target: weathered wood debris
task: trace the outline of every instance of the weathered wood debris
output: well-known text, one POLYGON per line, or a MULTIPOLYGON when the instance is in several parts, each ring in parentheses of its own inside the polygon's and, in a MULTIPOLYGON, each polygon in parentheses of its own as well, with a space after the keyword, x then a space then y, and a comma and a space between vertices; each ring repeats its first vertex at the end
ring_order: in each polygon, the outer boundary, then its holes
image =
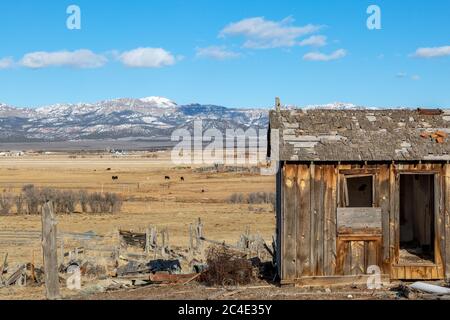
MULTIPOLYGON (((13 266, 8 266, 8 253, 1 255, 0 266, 0 287, 16 285, 21 286, 37 286, 46 285, 47 299, 60 299, 60 289, 69 283, 77 272, 83 279, 83 287, 80 292, 84 293, 113 290, 145 285, 185 284, 195 281, 205 282, 210 262, 218 266, 222 263, 207 257, 207 252, 214 248, 218 251, 234 252, 232 262, 241 261, 252 275, 263 269, 261 259, 266 256, 271 258, 273 253, 259 234, 252 235, 248 228, 234 245, 204 237, 204 223, 199 219, 189 225, 189 244, 185 247, 170 246, 169 228, 147 227, 143 230, 136 231, 119 228, 112 235, 99 236, 92 232, 82 233, 57 233, 57 224, 53 211, 53 207, 50 202, 43 206, 42 219, 42 233, 22 231, 26 241, 37 241, 41 237, 44 266, 39 267, 35 266, 33 250, 32 262, 13 266)), ((225 272, 225 285, 239 283, 243 281, 231 281, 230 272, 225 272)), ((235 275, 240 275, 237 265, 229 265, 237 270, 235 275)))

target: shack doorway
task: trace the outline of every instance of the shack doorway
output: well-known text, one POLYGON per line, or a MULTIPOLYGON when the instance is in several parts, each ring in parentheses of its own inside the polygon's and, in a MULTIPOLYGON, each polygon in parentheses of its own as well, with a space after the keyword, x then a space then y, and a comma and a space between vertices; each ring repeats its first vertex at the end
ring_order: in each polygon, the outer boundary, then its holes
POLYGON ((435 250, 434 245, 435 235, 434 224, 435 226, 434 179, 434 175, 430 174, 402 174, 400 177, 400 241, 399 264, 412 265, 431 264, 435 263, 435 250))

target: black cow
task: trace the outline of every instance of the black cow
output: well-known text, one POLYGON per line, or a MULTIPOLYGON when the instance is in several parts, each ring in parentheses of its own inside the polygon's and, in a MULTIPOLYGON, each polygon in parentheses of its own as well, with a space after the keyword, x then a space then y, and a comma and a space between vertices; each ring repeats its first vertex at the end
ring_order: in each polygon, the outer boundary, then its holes
POLYGON ((115 180, 119 180, 119 177, 117 176, 112 176, 112 180, 115 181, 115 180))
POLYGON ((186 180, 184 179, 186 178, 182 177, 179 179, 183 182, 186 180))
POLYGON ((165 176, 165 180, 170 180, 171 179, 170 176, 165 176))

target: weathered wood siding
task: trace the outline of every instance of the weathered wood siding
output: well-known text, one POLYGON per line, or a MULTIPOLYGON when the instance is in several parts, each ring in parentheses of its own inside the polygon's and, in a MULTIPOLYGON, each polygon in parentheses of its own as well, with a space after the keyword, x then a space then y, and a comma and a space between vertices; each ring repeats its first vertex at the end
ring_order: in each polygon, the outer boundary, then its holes
MULTIPOLYGON (((277 222, 278 266, 282 281, 288 282, 304 277, 361 275, 367 273, 367 266, 378 265, 383 273, 394 277, 405 270, 397 266, 399 258, 400 210, 400 174, 417 173, 435 174, 435 234, 436 263, 445 267, 446 277, 450 279, 450 165, 443 163, 417 164, 343 164, 333 163, 329 164, 319 163, 309 164, 290 162, 283 162, 277 177, 277 222), (370 214, 367 224, 370 228, 339 233, 338 227, 337 209, 345 205, 345 195, 342 191, 345 175, 373 175, 373 209, 367 210, 370 214)), ((441 270, 428 268, 439 275, 443 271, 441 266, 441 270)), ((340 210, 343 218, 346 219, 345 210, 340 210)))
POLYGON ((445 233, 444 246, 446 250, 444 252, 445 262, 445 266, 446 279, 450 281, 450 165, 446 164, 444 168, 444 178, 445 182, 444 199, 445 203, 444 207, 445 233))

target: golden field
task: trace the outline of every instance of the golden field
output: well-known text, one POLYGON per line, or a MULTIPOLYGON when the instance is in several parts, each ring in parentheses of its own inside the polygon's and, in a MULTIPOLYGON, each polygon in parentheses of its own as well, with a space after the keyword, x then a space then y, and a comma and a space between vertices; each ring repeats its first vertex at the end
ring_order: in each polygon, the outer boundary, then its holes
MULTIPOLYGON (((65 190, 86 190, 90 192, 118 192, 124 200, 122 211, 116 214, 61 214, 57 216, 58 232, 72 232, 81 233, 92 231, 100 235, 112 234, 118 228, 134 230, 143 230, 150 225, 159 228, 168 227, 171 246, 187 247, 189 242, 189 225, 201 217, 204 225, 204 234, 207 238, 234 244, 239 240, 239 236, 249 227, 251 233, 259 233, 270 245, 275 229, 275 215, 271 204, 253 205, 228 203, 228 199, 233 193, 274 192, 275 180, 273 176, 263 176, 256 174, 231 172, 227 173, 205 172, 197 172, 195 167, 183 167, 172 165, 168 151, 151 154, 135 154, 117 157, 108 154, 86 155, 73 157, 67 154, 32 155, 14 158, 0 158, 0 186, 6 193, 17 194, 25 184, 33 184, 37 187, 49 187, 65 190), (119 180, 113 181, 111 176, 118 176, 119 180), (170 181, 165 180, 165 176, 170 176, 170 181)), ((16 242, 12 236, 8 241, 0 237, 0 259, 7 252, 9 264, 30 262, 34 258, 36 265, 41 265, 41 252, 39 240, 28 243, 16 242)), ((16 215, 14 207, 11 214, 0 216, 0 231, 6 232, 41 231, 40 216, 24 215, 16 215)))

